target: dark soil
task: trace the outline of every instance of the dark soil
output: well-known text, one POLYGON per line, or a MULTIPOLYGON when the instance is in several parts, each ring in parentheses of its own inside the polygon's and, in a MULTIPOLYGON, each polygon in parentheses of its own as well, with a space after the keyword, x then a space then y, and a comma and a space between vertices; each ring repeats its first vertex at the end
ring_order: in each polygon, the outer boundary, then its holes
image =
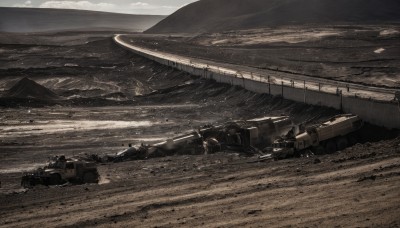
MULTIPOLYGON (((294 225, 301 226, 367 226, 394 227, 399 226, 400 141, 397 133, 374 127, 362 131, 367 135, 371 134, 371 142, 356 145, 343 151, 329 155, 295 158, 286 160, 258 162, 256 158, 230 152, 206 155, 184 155, 99 165, 101 180, 99 185, 58 186, 50 187, 41 186, 28 190, 19 187, 22 172, 43 165, 50 155, 66 155, 114 153, 126 149, 128 144, 151 143, 158 142, 208 124, 223 123, 233 119, 246 119, 269 115, 290 115, 296 123, 304 122, 314 123, 339 113, 335 110, 301 104, 266 95, 252 93, 239 88, 200 79, 149 61, 125 51, 114 44, 111 39, 90 35, 92 41, 87 43, 88 34, 82 34, 82 38, 69 45, 47 45, 36 36, 36 44, 23 45, 15 44, 0 45, 3 59, 11 60, 1 67, 0 83, 3 94, 22 78, 27 77, 66 98, 55 103, 45 100, 3 98, 3 106, 0 110, 0 227, 64 226, 71 227, 114 226, 138 227, 145 226, 158 227, 195 226, 219 227, 246 226, 259 226, 278 227, 294 225)), ((52 39, 65 40, 61 35, 52 39)))
POLYGON ((155 50, 201 59, 250 67, 246 71, 258 72, 264 75, 285 76, 307 76, 331 79, 346 82, 353 82, 366 85, 396 88, 400 88, 400 48, 399 44, 400 30, 398 25, 382 25, 378 24, 367 26, 360 25, 356 26, 347 25, 339 26, 292 26, 223 32, 219 33, 208 33, 195 36, 154 36, 134 35, 126 39, 126 41, 155 50))

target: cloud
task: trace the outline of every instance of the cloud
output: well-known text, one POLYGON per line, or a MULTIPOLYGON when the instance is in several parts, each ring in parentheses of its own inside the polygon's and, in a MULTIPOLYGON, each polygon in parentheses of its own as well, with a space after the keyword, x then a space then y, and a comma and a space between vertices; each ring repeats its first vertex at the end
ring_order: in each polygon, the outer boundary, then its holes
POLYGON ((149 9, 154 8, 156 7, 147 3, 139 2, 134 2, 136 3, 131 3, 130 6, 131 9, 149 9))
POLYGON ((94 3, 87 1, 48 1, 43 3, 38 7, 43 8, 52 8, 73 9, 90 10, 101 11, 110 11, 114 9, 116 5, 109 3, 94 3))
POLYGON ((175 6, 159 5, 153 5, 143 2, 134 2, 129 5, 129 8, 137 13, 144 13, 151 14, 158 13, 165 14, 169 14, 173 12, 179 8, 180 7, 175 6))
POLYGON ((14 4, 13 7, 32 7, 32 2, 29 0, 24 3, 22 4, 14 4))
MULTIPOLYGON (((185 5, 178 6, 178 3, 171 1, 168 3, 163 3, 160 0, 159 3, 150 3, 145 0, 139 0, 135 1, 129 0, 124 0, 125 3, 116 3, 120 1, 102 0, 65 0, 67 1, 59 0, 19 0, 20 2, 25 1, 25 3, 16 3, 12 6, 17 7, 28 7, 51 8, 76 9, 100 11, 115 12, 133 14, 161 15, 168 15, 174 12, 185 5)), ((189 2, 193 2, 195 0, 185 0, 189 2)))

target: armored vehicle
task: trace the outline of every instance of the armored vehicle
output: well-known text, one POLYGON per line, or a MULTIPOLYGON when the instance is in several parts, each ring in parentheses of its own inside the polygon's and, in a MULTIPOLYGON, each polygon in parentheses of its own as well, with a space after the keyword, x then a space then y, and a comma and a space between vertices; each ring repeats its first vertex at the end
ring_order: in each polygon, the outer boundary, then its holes
POLYGON ((42 185, 58 185, 63 184, 67 182, 78 183, 97 183, 99 179, 99 174, 97 170, 97 163, 85 161, 73 158, 69 159, 66 159, 65 156, 58 156, 51 159, 47 166, 40 168, 33 172, 28 173, 24 173, 20 184, 24 187, 29 187, 41 184, 42 185))

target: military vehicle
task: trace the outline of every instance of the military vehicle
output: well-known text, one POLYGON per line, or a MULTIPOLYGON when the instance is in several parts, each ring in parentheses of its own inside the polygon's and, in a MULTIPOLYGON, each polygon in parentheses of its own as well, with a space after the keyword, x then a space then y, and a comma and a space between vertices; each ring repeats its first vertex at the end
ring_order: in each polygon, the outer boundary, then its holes
POLYGON ((356 143, 356 138, 353 133, 360 129, 363 125, 363 121, 358 116, 350 114, 336 116, 321 124, 309 127, 303 132, 301 132, 294 137, 287 137, 276 140, 273 145, 272 157, 276 159, 281 159, 297 155, 302 151, 309 149, 316 154, 332 153, 338 150, 342 150, 351 145, 356 143))
POLYGON ((211 144, 214 146, 211 150, 215 150, 216 146, 218 148, 239 151, 251 151, 257 148, 261 149, 267 145, 271 145, 275 138, 291 129, 293 124, 291 120, 288 116, 281 116, 279 117, 265 117, 241 121, 232 121, 220 126, 210 126, 199 131, 207 146, 211 144), (216 145, 217 141, 220 145, 216 145))
POLYGON ((278 117, 264 117, 255 119, 234 121, 228 122, 222 125, 215 126, 211 125, 205 126, 197 131, 176 137, 154 145, 149 147, 149 155, 156 154, 161 151, 165 154, 196 154, 213 152, 217 152, 223 150, 232 150, 244 152, 257 148, 261 148, 267 145, 271 145, 275 138, 286 132, 292 128, 293 124, 289 116, 280 116, 278 117))
POLYGON ((202 137, 197 131, 190 133, 186 134, 163 141, 152 145, 148 145, 142 144, 133 146, 129 143, 129 148, 123 150, 119 152, 114 154, 98 155, 95 154, 89 155, 88 159, 90 159, 100 163, 109 162, 120 162, 132 160, 140 160, 149 158, 160 157, 178 154, 200 154, 204 153, 204 149, 202 137))
POLYGON ((167 140, 153 145, 153 150, 150 150, 150 154, 154 154, 155 152, 154 153, 155 148, 160 151, 165 155, 180 154, 200 154, 204 152, 202 136, 197 132, 195 130, 194 132, 176 137, 167 140))
POLYGON ((47 166, 40 168, 33 172, 28 173, 24 173, 20 184, 24 187, 31 187, 37 185, 58 185, 63 184, 67 182, 78 183, 97 183, 99 180, 99 174, 97 170, 97 164, 93 162, 84 161, 79 159, 74 158, 66 159, 65 156, 58 156, 51 159, 47 166))
POLYGON ((277 117, 265 117, 247 120, 232 121, 218 126, 208 125, 203 127, 198 130, 172 138, 166 140, 162 142, 151 145, 139 145, 131 147, 117 153, 103 156, 93 155, 90 158, 98 162, 117 162, 167 156, 177 154, 196 154, 213 153, 225 150, 230 150, 242 152, 254 153, 268 145, 271 145, 275 138, 281 135, 291 129, 293 125, 291 119, 287 116, 281 116, 277 117))

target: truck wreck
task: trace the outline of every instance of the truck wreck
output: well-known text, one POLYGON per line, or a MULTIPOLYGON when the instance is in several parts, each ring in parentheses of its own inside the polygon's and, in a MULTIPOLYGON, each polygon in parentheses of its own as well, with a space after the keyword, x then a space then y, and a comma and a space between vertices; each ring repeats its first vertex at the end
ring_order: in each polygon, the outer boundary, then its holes
POLYGON ((363 125, 363 121, 358 116, 350 114, 345 114, 336 116, 321 124, 309 127, 303 132, 300 131, 295 137, 284 137, 279 139, 274 142, 272 152, 272 157, 276 159, 282 159, 298 155, 305 150, 310 150, 315 154, 332 153, 343 149, 356 143, 357 139, 355 134, 363 125))
POLYGON ((261 150, 265 147, 272 144, 275 138, 289 131, 293 126, 292 120, 287 116, 280 116, 278 117, 265 117, 247 120, 232 121, 218 126, 208 125, 196 131, 169 139, 165 141, 151 145, 137 145, 129 148, 116 154, 103 156, 91 155, 95 160, 101 162, 119 162, 127 160, 133 160, 167 156, 173 155, 214 153, 227 150, 241 152, 248 154, 253 154, 261 150))
POLYGON ((216 153, 222 151, 233 151, 249 155, 260 154, 260 159, 282 159, 299 155, 305 150, 309 150, 316 154, 332 153, 338 150, 342 150, 347 147, 353 145, 357 142, 356 132, 363 126, 363 122, 358 116, 349 114, 335 116, 320 124, 310 126, 306 128, 302 125, 296 128, 289 116, 269 117, 265 117, 247 120, 232 121, 221 125, 207 125, 195 131, 185 134, 151 145, 146 145, 142 144, 131 147, 115 154, 101 156, 97 155, 91 155, 92 159, 98 162, 120 162, 130 160, 139 160, 151 158, 178 155, 190 155, 216 153))
POLYGON ((207 128, 200 129, 199 131, 206 144, 205 149, 208 151, 216 151, 215 144, 218 142, 220 150, 231 150, 235 151, 248 152, 252 153, 256 149, 262 149, 272 143, 276 137, 282 135, 292 128, 293 124, 291 119, 287 116, 283 116, 279 117, 265 117, 243 121, 237 121, 229 122, 221 126, 211 126, 207 128))

